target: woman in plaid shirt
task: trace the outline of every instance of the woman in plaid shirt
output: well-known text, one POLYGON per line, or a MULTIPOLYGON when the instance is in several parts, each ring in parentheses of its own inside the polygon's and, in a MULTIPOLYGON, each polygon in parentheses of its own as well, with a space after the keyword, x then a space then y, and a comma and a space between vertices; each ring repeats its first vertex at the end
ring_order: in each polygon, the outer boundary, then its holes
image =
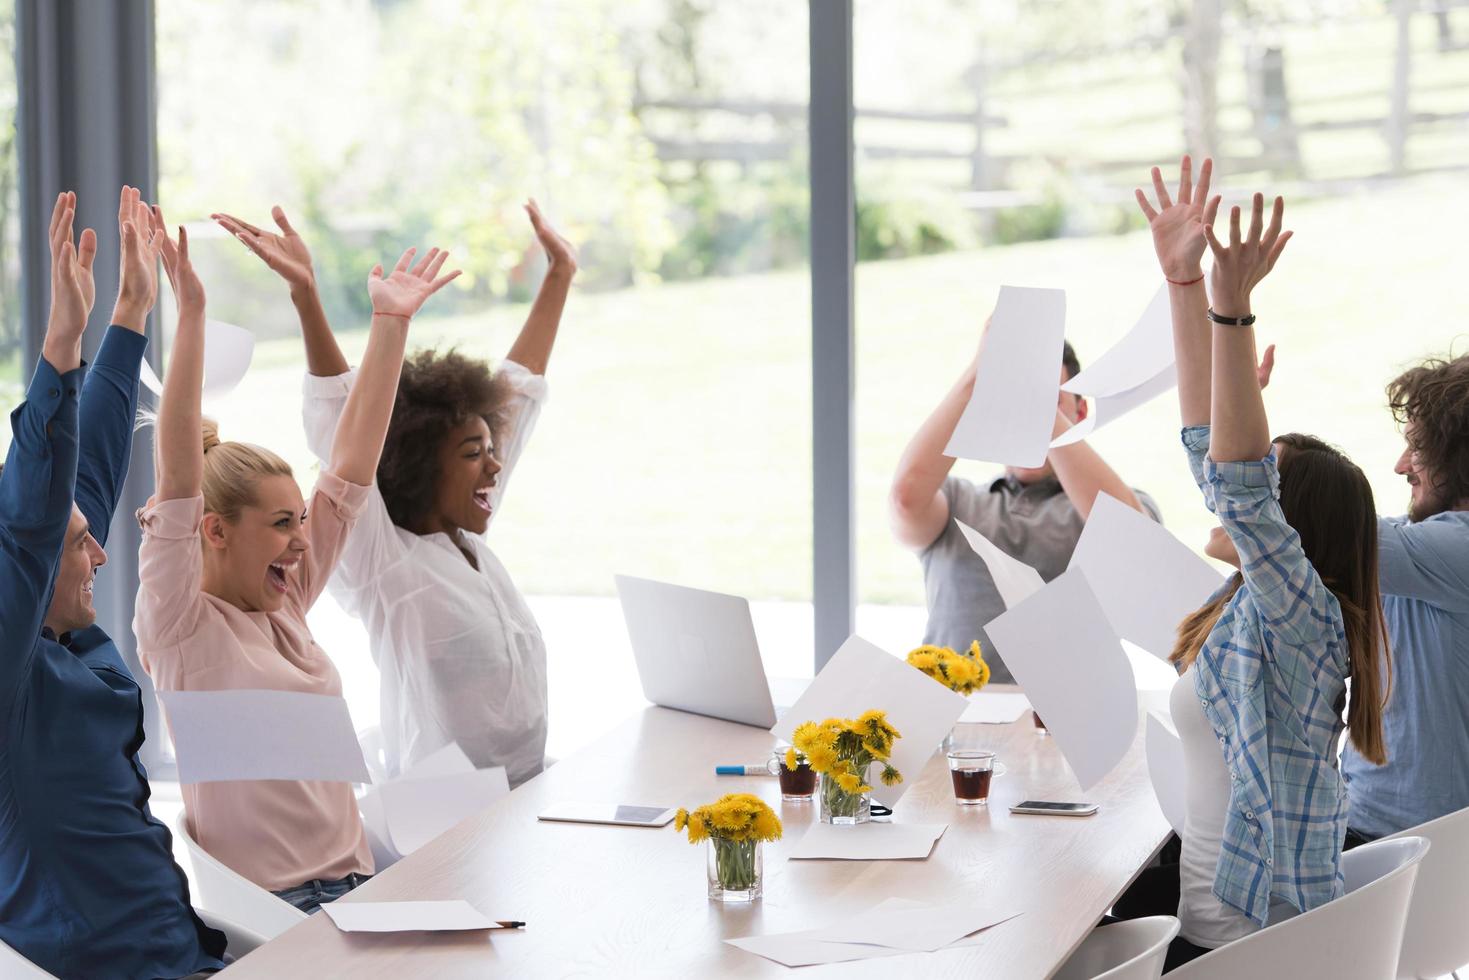
POLYGON ((1315 438, 1294 434, 1271 439, 1260 390, 1268 379, 1272 351, 1257 369, 1250 294, 1269 272, 1292 234, 1281 230, 1283 202, 1277 197, 1267 226, 1262 195, 1254 194, 1249 228, 1242 232, 1240 207, 1231 210, 1228 242, 1220 241, 1211 229, 1221 198, 1208 196, 1213 161, 1205 160, 1194 187, 1189 157, 1184 157, 1175 201, 1156 167, 1152 172, 1157 207, 1137 191, 1170 292, 1184 446, 1206 504, 1221 520, 1204 550, 1239 570, 1207 604, 1182 623, 1172 659, 1181 672, 1170 703, 1187 759, 1188 808, 1178 869, 1180 936, 1170 953, 1168 968, 1343 894, 1340 856, 1346 828, 1346 791, 1336 763, 1344 705, 1351 743, 1377 765, 1386 761, 1381 721, 1388 652, 1377 582, 1377 520, 1371 489, 1363 472, 1340 452, 1315 438), (1212 310, 1204 288, 1201 261, 1206 245, 1212 252, 1212 310))

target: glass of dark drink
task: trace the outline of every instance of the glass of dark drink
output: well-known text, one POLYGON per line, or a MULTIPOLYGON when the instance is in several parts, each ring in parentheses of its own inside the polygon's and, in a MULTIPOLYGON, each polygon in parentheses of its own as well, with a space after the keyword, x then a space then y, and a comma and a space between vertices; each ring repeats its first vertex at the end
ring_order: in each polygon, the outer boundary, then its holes
POLYGON ((996 761, 995 753, 981 750, 960 750, 947 753, 956 802, 960 805, 987 805, 992 777, 1004 774, 1004 766, 996 761))
POLYGON ((797 767, 791 770, 786 764, 786 753, 781 750, 776 750, 767 764, 767 770, 778 777, 783 800, 793 802, 808 802, 812 800, 817 786, 817 774, 803 755, 797 753, 797 767))

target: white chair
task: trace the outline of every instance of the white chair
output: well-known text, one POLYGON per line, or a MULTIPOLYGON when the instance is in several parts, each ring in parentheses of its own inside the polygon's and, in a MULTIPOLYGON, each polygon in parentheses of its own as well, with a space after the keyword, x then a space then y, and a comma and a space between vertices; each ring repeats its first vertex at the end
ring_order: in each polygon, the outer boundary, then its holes
POLYGON ((1394 980, 1409 905, 1418 868, 1429 848, 1427 839, 1410 837, 1389 841, 1379 841, 1347 852, 1343 857, 1343 872, 1349 886, 1347 895, 1213 951, 1167 974, 1170 980, 1235 980, 1242 977, 1275 977, 1308 980, 1394 980))
POLYGON ((271 939, 307 918, 305 913, 237 873, 211 856, 192 836, 188 828, 185 813, 181 810, 175 824, 175 832, 186 844, 197 891, 195 898, 198 907, 235 923, 267 940, 271 939))
MULTIPOLYGON (((1392 840, 1410 836, 1426 838, 1432 845, 1432 854, 1420 867, 1409 911, 1397 973, 1399 980, 1421 980, 1448 975, 1458 977, 1458 969, 1469 963, 1469 931, 1465 922, 1465 910, 1469 908, 1469 807, 1410 829, 1386 840, 1392 840)), ((1360 848, 1347 853, 1348 858, 1360 848)))
MULTIPOLYGON (((231 920, 196 908, 196 912, 206 925, 225 934, 227 941, 226 951, 233 960, 237 960, 265 943, 267 938, 231 920)), ((0 978, 7 980, 58 980, 52 974, 35 965, 9 946, 0 941, 0 978)))
POLYGON ((1054 976, 1052 980, 1156 980, 1161 976, 1169 945, 1180 929, 1180 921, 1172 916, 1156 916, 1118 922, 1095 928, 1054 976))

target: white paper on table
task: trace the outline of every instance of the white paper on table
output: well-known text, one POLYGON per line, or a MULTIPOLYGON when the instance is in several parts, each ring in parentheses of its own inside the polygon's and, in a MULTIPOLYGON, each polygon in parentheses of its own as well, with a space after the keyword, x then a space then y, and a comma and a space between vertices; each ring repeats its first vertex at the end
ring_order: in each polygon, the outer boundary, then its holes
POLYGON ((839 826, 814 822, 788 855, 789 859, 884 860, 926 859, 947 828, 947 824, 915 824, 869 823, 852 826, 839 826))
POLYGON ((986 692, 982 691, 969 697, 969 702, 958 723, 963 724, 1007 724, 1015 722, 1031 709, 1031 704, 1024 694, 1009 692, 986 692))
POLYGON ((891 808, 914 782, 965 709, 967 700, 898 658, 855 635, 847 640, 771 731, 788 743, 795 728, 802 723, 834 717, 855 719, 870 709, 882 710, 901 737, 894 742, 890 763, 903 774, 903 781, 890 787, 878 779, 879 766, 872 766, 869 782, 875 799, 891 808))
POLYGON ((972 549, 985 564, 999 594, 1007 609, 1012 608, 1042 588, 1045 582, 1037 570, 1006 553, 978 531, 958 520, 953 519, 972 549))
POLYGON ((387 782, 376 788, 383 802, 383 813, 392 846, 402 857, 410 854, 464 819, 485 809, 510 792, 505 767, 495 768, 437 776, 404 778, 387 782))
MULTIPOLYGON (((221 321, 206 319, 204 329, 205 344, 203 398, 226 396, 235 389, 246 374, 253 355, 254 337, 247 329, 221 321)), ((142 385, 156 395, 161 395, 162 383, 146 359, 142 364, 140 380, 142 385)))
POLYGON ((1017 607, 1006 611, 986 626, 986 632, 1048 728, 1084 791, 1103 779, 1125 755, 1137 731, 1137 693, 1130 664, 1083 572, 1070 569, 1017 607))
POLYGON ((1060 378, 1065 322, 1065 295, 1064 290, 1003 286, 981 346, 973 392, 944 451, 946 455, 1024 467, 1043 466, 1057 412, 1056 393, 1060 378))
POLYGON ((1201 606, 1225 582, 1222 576, 1163 526, 1107 494, 1098 494, 1068 567, 1082 570, 1116 634, 1166 661, 1173 649, 1178 623, 1201 606))
POLYGON ((370 777, 346 702, 342 697, 273 690, 224 690, 216 691, 158 691, 173 738, 181 784, 231 780, 312 780, 369 783, 370 777))
POLYGON ((1169 300, 1166 284, 1159 288, 1138 320, 1129 332, 1091 365, 1061 385, 1062 390, 1080 395, 1100 397, 1119 394, 1136 388, 1175 364, 1169 300))
MULTIPOLYGON (((826 930, 809 930, 793 933, 726 939, 726 943, 790 967, 824 964, 890 956, 906 955, 912 951, 864 943, 839 943, 814 938, 815 934, 826 930)), ((894 912, 902 910, 925 908, 922 903, 907 899, 893 898, 876 907, 873 912, 894 912)), ((990 933, 987 928, 951 944, 946 948, 960 948, 982 945, 990 933)))
POLYGON ((914 908, 893 908, 885 904, 848 918, 836 925, 815 931, 812 938, 829 942, 865 944, 904 950, 929 952, 940 949, 976 932, 1012 918, 1021 913, 1007 910, 993 903, 978 902, 914 908))
POLYGON ((445 901, 353 902, 330 902, 321 907, 342 932, 357 932, 459 931, 499 929, 508 927, 489 919, 463 899, 445 901))
POLYGON ((1149 774, 1153 789, 1162 811, 1175 832, 1181 836, 1184 832, 1184 819, 1187 811, 1186 798, 1186 763, 1182 744, 1169 718, 1157 711, 1149 711, 1146 723, 1145 748, 1149 774))
POLYGON ((1176 367, 1171 364, 1157 374, 1135 387, 1119 393, 1096 397, 1086 418, 1049 442, 1051 448, 1063 447, 1083 440, 1093 433, 1143 405, 1177 385, 1176 367))

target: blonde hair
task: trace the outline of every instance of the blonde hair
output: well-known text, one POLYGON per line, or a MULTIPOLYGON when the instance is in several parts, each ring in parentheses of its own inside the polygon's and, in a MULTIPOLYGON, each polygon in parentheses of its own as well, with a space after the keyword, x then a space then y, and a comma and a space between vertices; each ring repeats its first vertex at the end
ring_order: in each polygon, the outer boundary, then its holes
POLYGON ((220 441, 217 421, 205 418, 201 427, 204 458, 202 490, 206 512, 216 514, 230 522, 236 521, 242 509, 255 503, 258 478, 276 476, 294 477, 288 463, 273 452, 253 444, 220 441))

